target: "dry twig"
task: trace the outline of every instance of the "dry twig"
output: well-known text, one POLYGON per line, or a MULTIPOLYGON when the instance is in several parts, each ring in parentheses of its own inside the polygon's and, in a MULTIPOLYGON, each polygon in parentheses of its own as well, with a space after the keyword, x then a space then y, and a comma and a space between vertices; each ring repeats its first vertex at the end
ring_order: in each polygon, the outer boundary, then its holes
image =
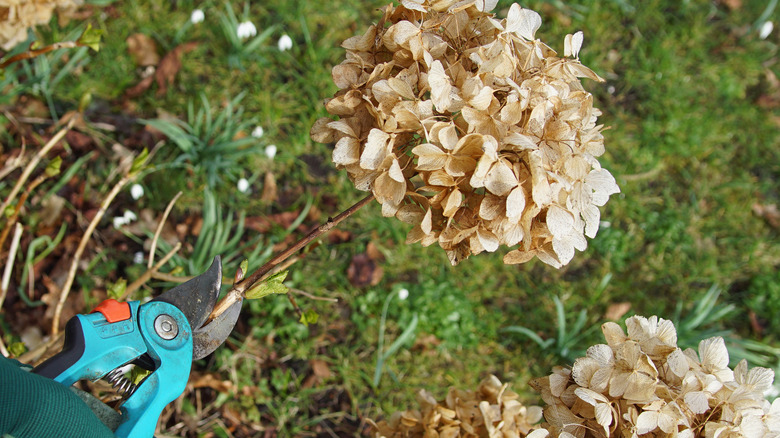
POLYGON ((136 179, 138 173, 129 172, 117 182, 101 204, 100 208, 90 223, 81 240, 74 254, 72 263, 69 269, 67 278, 60 294, 59 300, 56 307, 52 323, 52 334, 57 334, 59 331, 59 325, 62 311, 74 281, 81 257, 91 236, 113 200, 126 185, 136 179))
POLYGON ((14 234, 12 239, 8 257, 1 282, 0 283, 0 307, 1 309, 5 299, 10 282, 10 278, 14 262, 23 230, 22 224, 17 223, 15 227, 14 234))
POLYGON ((7 197, 0 206, 0 212, 4 212, 19 192, 43 157, 61 140, 72 127, 76 121, 76 117, 73 117, 66 126, 59 131, 33 156, 7 197))
POLYGON ((170 213, 174 205, 183 192, 180 190, 168 204, 158 225, 153 238, 150 249, 148 263, 147 267, 150 271, 153 265, 154 257, 158 240, 168 216, 170 213))

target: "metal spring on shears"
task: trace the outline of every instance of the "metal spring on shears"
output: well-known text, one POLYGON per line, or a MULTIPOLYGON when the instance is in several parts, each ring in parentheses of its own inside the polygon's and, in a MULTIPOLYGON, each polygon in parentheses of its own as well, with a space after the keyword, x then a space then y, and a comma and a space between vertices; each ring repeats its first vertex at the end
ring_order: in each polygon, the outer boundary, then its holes
POLYGON ((137 385, 135 384, 129 379, 125 377, 121 369, 117 369, 112 371, 105 376, 105 379, 112 385, 115 390, 120 393, 125 397, 130 397, 134 392, 137 388, 137 385))

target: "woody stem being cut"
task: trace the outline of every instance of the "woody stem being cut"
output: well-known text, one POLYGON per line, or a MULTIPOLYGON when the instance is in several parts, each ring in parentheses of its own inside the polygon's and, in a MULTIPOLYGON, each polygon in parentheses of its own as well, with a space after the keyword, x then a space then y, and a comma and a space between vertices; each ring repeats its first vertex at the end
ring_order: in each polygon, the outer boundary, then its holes
POLYGON ((228 309, 231 305, 245 297, 246 291, 268 278, 286 260, 318 238, 328 232, 354 213, 374 199, 374 195, 370 194, 333 218, 332 218, 283 251, 252 273, 233 285, 226 295, 216 305, 208 320, 212 320, 228 309))

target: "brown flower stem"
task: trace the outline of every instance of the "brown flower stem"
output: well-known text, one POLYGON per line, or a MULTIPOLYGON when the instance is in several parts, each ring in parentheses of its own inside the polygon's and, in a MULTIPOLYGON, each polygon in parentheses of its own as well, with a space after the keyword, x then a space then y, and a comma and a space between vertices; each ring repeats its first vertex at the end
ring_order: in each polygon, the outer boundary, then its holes
POLYGON ((37 49, 32 49, 14 56, 0 63, 0 69, 4 68, 13 63, 26 59, 30 59, 55 50, 63 48, 74 48, 86 45, 73 41, 67 41, 65 42, 59 42, 37 49))
POLYGON ((244 298, 245 292, 257 284, 265 280, 276 267, 319 237, 328 232, 354 213, 374 199, 374 195, 370 194, 358 202, 314 230, 306 236, 277 255, 250 275, 239 282, 234 284, 223 299, 219 301, 210 315, 209 320, 212 320, 224 312, 234 303, 244 298))

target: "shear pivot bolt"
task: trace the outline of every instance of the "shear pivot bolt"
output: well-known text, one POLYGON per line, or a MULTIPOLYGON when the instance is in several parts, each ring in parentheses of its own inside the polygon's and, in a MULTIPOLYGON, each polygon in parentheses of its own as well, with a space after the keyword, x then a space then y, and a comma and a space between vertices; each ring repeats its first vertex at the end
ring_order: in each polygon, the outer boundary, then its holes
POLYGON ((157 334, 162 338, 166 340, 170 340, 175 338, 178 333, 178 326, 174 318, 169 315, 165 314, 161 314, 155 319, 154 323, 154 327, 157 334))

